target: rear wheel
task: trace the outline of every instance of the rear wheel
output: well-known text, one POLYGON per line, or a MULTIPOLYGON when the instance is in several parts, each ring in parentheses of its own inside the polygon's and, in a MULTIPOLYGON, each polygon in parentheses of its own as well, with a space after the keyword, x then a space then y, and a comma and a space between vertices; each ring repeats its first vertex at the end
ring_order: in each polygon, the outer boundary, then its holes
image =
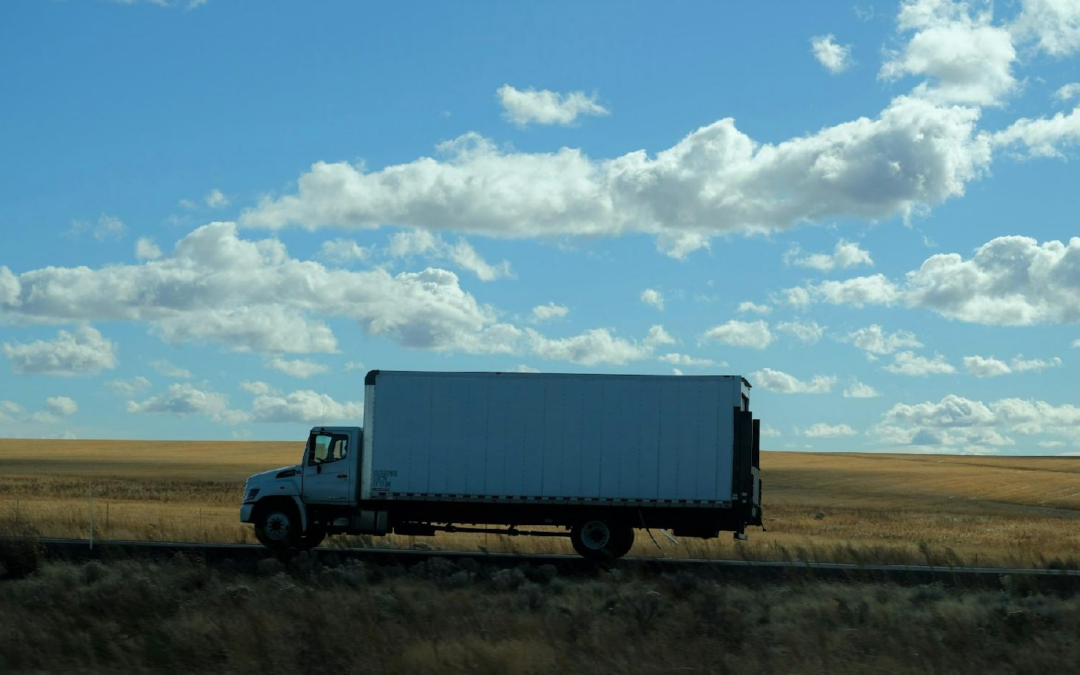
POLYGON ((614 560, 624 555, 628 552, 633 542, 633 529, 626 525, 598 519, 581 521, 571 529, 571 542, 576 552, 586 559, 598 561, 607 561, 614 560))
POLYGON ((300 522, 295 507, 283 502, 266 506, 256 518, 255 527, 255 533, 260 543, 269 548, 279 550, 295 547, 300 540, 300 522))

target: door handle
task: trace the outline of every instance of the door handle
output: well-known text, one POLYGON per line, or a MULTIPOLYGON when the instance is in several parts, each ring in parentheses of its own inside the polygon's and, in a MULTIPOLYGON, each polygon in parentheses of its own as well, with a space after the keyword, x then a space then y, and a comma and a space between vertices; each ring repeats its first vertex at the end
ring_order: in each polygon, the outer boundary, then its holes
POLYGON ((339 474, 338 473, 337 478, 348 478, 348 474, 339 474))

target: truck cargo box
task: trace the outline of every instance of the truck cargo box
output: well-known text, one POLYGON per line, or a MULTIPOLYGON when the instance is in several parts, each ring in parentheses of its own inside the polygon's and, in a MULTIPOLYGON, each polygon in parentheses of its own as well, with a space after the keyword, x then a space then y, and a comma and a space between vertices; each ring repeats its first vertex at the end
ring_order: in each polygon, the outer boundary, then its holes
POLYGON ((740 461, 750 468, 749 443, 736 438, 739 424, 749 424, 748 400, 749 384, 739 376, 672 376, 406 372, 370 371, 366 385, 360 500, 422 500, 633 504, 723 507, 738 499, 740 461))

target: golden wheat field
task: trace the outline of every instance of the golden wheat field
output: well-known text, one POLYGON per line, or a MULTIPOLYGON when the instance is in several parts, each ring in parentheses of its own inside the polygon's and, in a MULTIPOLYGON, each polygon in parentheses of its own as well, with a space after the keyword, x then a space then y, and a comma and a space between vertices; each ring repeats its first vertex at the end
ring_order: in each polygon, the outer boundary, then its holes
MULTIPOLYGON (((749 542, 736 542, 724 535, 718 540, 670 540, 658 534, 639 533, 632 555, 696 557, 1041 566, 1080 558, 1080 458, 1000 458, 923 455, 762 452, 766 533, 752 528, 749 542)), ((216 542, 255 542, 251 527, 237 521, 242 484, 249 474, 295 463, 303 449, 299 442, 174 442, 30 440, 0 440, 0 530, 32 528, 43 536, 87 537, 92 496, 95 538, 216 542)), ((433 538, 389 537, 382 539, 330 538, 325 545, 433 546, 438 548, 570 553, 569 544, 561 539, 441 534, 433 538)))

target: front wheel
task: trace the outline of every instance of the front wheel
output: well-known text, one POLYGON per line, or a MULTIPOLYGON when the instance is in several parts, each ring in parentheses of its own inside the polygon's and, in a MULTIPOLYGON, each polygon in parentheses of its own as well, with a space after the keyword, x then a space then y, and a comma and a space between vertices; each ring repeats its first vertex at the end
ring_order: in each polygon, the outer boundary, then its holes
POLYGON ((571 530, 571 543, 578 554, 587 559, 597 561, 611 561, 623 556, 630 550, 634 537, 632 528, 628 525, 597 519, 584 521, 575 525, 571 530))
POLYGON ((277 550, 282 550, 295 547, 300 540, 300 523, 296 510, 289 505, 273 505, 264 509, 256 519, 255 526, 255 533, 258 540, 266 547, 277 550))

